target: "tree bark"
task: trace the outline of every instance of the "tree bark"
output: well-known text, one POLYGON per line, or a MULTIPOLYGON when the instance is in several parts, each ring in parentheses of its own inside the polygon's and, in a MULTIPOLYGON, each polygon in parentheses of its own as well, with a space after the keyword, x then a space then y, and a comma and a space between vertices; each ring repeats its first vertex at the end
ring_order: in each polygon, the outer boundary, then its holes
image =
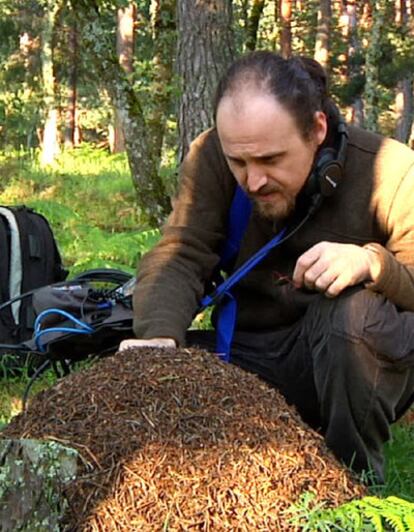
POLYGON ((285 58, 289 58, 292 54, 292 34, 291 29, 292 7, 292 0, 279 0, 279 17, 281 25, 280 36, 280 45, 281 55, 285 58))
POLYGON ((232 5, 231 0, 178 0, 177 6, 178 16, 178 30, 179 36, 178 47, 177 68, 181 83, 181 95, 178 121, 179 131, 179 150, 178 157, 181 162, 189 148, 190 143, 199 133, 212 125, 213 121, 213 97, 218 81, 234 57, 234 38, 232 30, 232 5))
POLYGON ((247 29, 246 45, 246 49, 251 51, 255 50, 257 41, 257 34, 260 20, 265 4, 265 0, 254 0, 251 10, 250 16, 248 20, 247 29))
POLYGON ((42 147, 40 160, 43 165, 47 165, 52 163, 60 151, 58 139, 58 113, 57 104, 55 100, 55 83, 53 63, 53 58, 52 41, 53 31, 59 6, 51 0, 45 8, 43 20, 43 26, 41 36, 42 77, 44 94, 43 98, 44 104, 45 121, 43 130, 42 147))
MULTIPOLYGON (((395 110, 397 115, 395 134, 396 139, 404 143, 409 141, 413 119, 414 108, 413 97, 413 76, 409 76, 399 81, 396 88, 395 110)), ((395 21, 406 38, 413 38, 413 33, 408 24, 409 19, 406 0, 396 0, 395 5, 395 21)))
MULTIPOLYGON (((131 74, 133 70, 134 42, 134 27, 136 11, 134 3, 131 3, 128 7, 118 9, 117 14, 117 25, 116 48, 119 63, 126 73, 131 74)), ((113 143, 110 147, 111 152, 116 153, 125 151, 125 142, 120 114, 119 110, 115 107, 114 112, 113 143)))
POLYGON ((365 126, 368 130, 376 132, 378 131, 379 108, 378 103, 379 67, 380 33, 383 29, 384 17, 385 0, 369 0, 367 6, 370 23, 370 32, 371 38, 366 50, 365 59, 366 82, 364 91, 366 115, 365 126))
POLYGON ((152 82, 153 94, 151 110, 147 119, 153 154, 157 161, 160 161, 164 137, 167 118, 172 104, 173 65, 176 48, 176 0, 157 0, 154 2, 153 19, 153 40, 154 44, 153 61, 153 77, 152 82))
POLYGON ((331 0, 320 0, 319 4, 318 15, 317 29, 315 43, 315 48, 314 59, 318 61, 325 69, 328 74, 329 71, 329 53, 330 45, 329 41, 330 37, 331 13, 331 0))
MULTIPOLYGON (((360 67, 357 63, 356 58, 361 52, 361 45, 358 33, 357 22, 357 7, 356 0, 348 0, 343 3, 343 16, 344 22, 347 26, 343 30, 347 38, 348 45, 345 60, 345 74, 348 84, 357 85, 357 80, 362 77, 362 73, 360 67)), ((364 104, 360 93, 359 92, 354 96, 352 104, 348 106, 346 114, 347 121, 360 127, 364 125, 365 115, 364 104)))
POLYGON ((67 109, 66 112, 66 124, 64 138, 65 147, 71 148, 77 145, 79 137, 77 130, 77 92, 78 58, 78 41, 76 23, 73 23, 69 30, 68 49, 69 61, 68 84, 67 109))

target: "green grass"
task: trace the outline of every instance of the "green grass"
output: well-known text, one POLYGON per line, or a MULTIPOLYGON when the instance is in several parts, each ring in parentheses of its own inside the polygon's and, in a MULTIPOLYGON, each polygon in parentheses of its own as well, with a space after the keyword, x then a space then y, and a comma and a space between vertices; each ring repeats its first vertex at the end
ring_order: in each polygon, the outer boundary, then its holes
POLYGON ((10 156, 0 156, 0 203, 8 205, 23 204, 34 208, 46 216, 51 224, 55 234, 66 265, 73 275, 89 268, 104 267, 120 268, 133 272, 140 255, 156 242, 160 233, 145 226, 139 209, 136 205, 135 194, 125 154, 110 155, 106 151, 85 147, 80 149, 63 152, 52 167, 42 168, 35 158, 10 156))

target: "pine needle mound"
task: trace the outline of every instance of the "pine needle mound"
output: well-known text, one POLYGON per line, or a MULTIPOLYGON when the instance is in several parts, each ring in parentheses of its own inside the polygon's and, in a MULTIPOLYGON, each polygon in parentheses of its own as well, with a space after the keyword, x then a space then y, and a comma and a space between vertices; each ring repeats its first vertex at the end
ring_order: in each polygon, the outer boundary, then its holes
POLYGON ((89 369, 70 375, 32 400, 27 411, 16 417, 2 433, 3 437, 52 439, 76 448, 82 456, 81 474, 67 489, 71 509, 65 520, 66 529, 87 531, 224 530, 294 530, 285 511, 305 491, 316 493, 316 500, 334 506, 364 494, 365 490, 335 459, 326 447, 322 437, 307 427, 279 393, 256 377, 230 364, 223 363, 214 355, 196 350, 141 349, 128 351, 103 360, 89 369))

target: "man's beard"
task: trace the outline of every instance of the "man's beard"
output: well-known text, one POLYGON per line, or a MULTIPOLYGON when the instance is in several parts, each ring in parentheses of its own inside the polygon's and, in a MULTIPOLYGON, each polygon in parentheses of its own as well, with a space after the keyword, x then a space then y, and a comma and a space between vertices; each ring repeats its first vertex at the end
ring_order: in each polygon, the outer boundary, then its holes
POLYGON ((295 205, 295 197, 289 194, 281 187, 275 184, 270 185, 265 185, 257 194, 249 194, 249 196, 253 201, 255 210, 263 217, 272 221, 282 220, 286 218, 294 211, 295 205), (275 201, 260 201, 259 196, 265 194, 273 194, 277 192, 278 193, 274 200, 275 201))

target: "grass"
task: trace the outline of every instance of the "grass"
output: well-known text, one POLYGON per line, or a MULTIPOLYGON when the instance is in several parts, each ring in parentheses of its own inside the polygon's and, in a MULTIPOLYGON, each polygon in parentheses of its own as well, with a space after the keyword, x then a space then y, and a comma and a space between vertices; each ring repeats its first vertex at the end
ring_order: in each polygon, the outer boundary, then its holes
POLYGON ((135 194, 126 159, 125 154, 111 155, 104 151, 88 147, 64 152, 53 166, 46 169, 42 168, 35 158, 10 156, 0 158, 1 175, 0 180, 0 203, 7 205, 24 204, 37 210, 46 216, 51 224, 57 239, 66 265, 73 274, 92 268, 103 267, 121 268, 131 272, 135 270, 137 261, 142 253, 157 241, 159 234, 157 230, 150 230, 144 225, 140 211, 135 202, 135 194))
MULTIPOLYGON (((140 256, 158 240, 159 232, 144 226, 140 212, 135 202, 135 194, 125 155, 111 155, 101 150, 84 147, 83 148, 62 153, 54 166, 46 169, 40 167, 35 157, 17 154, 0 155, 0 205, 25 204, 38 210, 48 218, 56 236, 65 263, 72 275, 94 267, 116 267, 133 272, 140 256)), ((372 489, 372 495, 384 498, 392 496, 401 498, 414 503, 414 415, 409 423, 399 423, 392 428, 392 439, 386 446, 387 469, 385 486, 372 489)), ((28 382, 28 376, 25 372, 20 378, 0 379, 0 428, 21 410, 21 398, 28 382)), ((304 499, 298 512, 305 512, 309 526, 313 518, 314 528, 302 528, 309 530, 342 530, 331 524, 334 517, 321 514, 318 509, 311 510, 311 499, 304 499)), ((54 372, 48 371, 33 387, 32 395, 56 382, 54 372)), ((346 528, 347 532, 354 530, 376 530, 367 525, 367 529, 346 528)), ((385 510, 391 512, 392 501, 385 510)))

